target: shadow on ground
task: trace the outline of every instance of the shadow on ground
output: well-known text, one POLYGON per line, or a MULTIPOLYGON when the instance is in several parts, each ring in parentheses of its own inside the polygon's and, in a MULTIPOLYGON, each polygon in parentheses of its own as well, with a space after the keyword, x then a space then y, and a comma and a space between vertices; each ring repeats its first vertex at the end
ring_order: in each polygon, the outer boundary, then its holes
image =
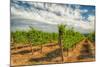
POLYGON ((45 57, 36 58, 32 58, 28 60, 31 62, 38 62, 49 61, 53 61, 51 60, 59 56, 60 56, 60 49, 57 49, 53 51, 46 54, 45 57))
POLYGON ((87 42, 85 42, 82 47, 81 51, 79 52, 81 53, 77 58, 80 60, 81 59, 94 58, 95 58, 95 55, 91 52, 93 51, 90 47, 89 43, 87 42))
MULTIPOLYGON (((12 55, 18 54, 22 54, 21 55, 27 54, 32 52, 31 50, 21 50, 23 51, 13 52, 12 55)), ((41 50, 39 49, 38 47, 37 49, 33 49, 33 52, 36 52, 41 50)))

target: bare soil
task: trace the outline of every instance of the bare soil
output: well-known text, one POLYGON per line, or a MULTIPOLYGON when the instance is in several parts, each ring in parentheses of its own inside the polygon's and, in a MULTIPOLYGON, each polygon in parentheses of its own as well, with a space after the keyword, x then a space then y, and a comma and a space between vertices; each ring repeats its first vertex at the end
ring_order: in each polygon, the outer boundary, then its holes
MULTIPOLYGON (((29 45, 23 46, 17 46, 17 48, 13 47, 11 47, 11 66, 15 66, 30 65, 35 65, 40 64, 38 65, 43 64, 53 64, 62 63, 61 58, 60 52, 59 45, 54 43, 50 43, 44 46, 43 47, 42 52, 43 50, 42 54, 41 51, 40 46, 34 46, 32 47, 33 49, 33 53, 31 52, 31 48, 29 45)), ((81 41, 82 42, 77 43, 75 47, 74 48, 69 50, 68 53, 65 49, 63 53, 64 57, 64 63, 79 62, 86 62, 95 61, 95 47, 93 43, 88 40, 85 39, 81 41)))

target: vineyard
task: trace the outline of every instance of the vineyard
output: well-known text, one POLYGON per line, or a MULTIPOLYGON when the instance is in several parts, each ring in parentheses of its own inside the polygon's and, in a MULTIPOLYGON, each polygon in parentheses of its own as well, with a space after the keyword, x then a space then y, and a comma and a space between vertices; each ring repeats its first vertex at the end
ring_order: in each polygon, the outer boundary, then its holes
MULTIPOLYGON (((37 64, 59 63, 81 61, 87 61, 85 60, 84 59, 80 60, 78 59, 77 61, 76 56, 77 58, 80 54, 80 51, 83 49, 81 49, 84 43, 90 45, 89 47, 93 48, 93 50, 91 51, 94 51, 94 47, 91 45, 93 44, 91 43, 96 41, 92 38, 95 38, 94 34, 89 34, 87 37, 82 34, 78 32, 73 30, 74 29, 68 29, 65 25, 61 24, 62 25, 58 25, 58 32, 46 32, 36 29, 32 27, 30 27, 30 30, 26 31, 19 31, 11 32, 11 57, 12 55, 11 65, 19 65, 23 64, 21 65, 37 64), (19 59, 20 59, 20 61, 22 60, 19 58, 23 58, 21 57, 25 58, 23 59, 28 61, 22 61, 24 63, 19 63, 19 61, 15 61, 19 59), (22 55, 22 53, 20 54, 15 52, 21 51, 23 50, 24 51, 22 55), (68 59, 72 57, 73 57, 74 55, 76 60, 73 59, 73 58, 69 60, 68 59), (32 52, 25 52, 25 49, 30 51, 32 52), (54 56, 55 60, 51 58, 53 58, 54 56), (30 58, 31 60, 30 62, 29 60, 30 58), (91 40, 92 42, 90 42, 91 40), (46 57, 46 61, 45 59, 46 57)), ((88 61, 93 61, 94 59, 93 60, 94 56, 91 60, 91 57, 88 61)), ((91 50, 92 49, 86 48, 87 51, 87 49, 91 50)), ((94 54, 94 52, 92 52, 92 54, 94 54)), ((87 52, 90 53, 91 53, 91 52, 87 52)))

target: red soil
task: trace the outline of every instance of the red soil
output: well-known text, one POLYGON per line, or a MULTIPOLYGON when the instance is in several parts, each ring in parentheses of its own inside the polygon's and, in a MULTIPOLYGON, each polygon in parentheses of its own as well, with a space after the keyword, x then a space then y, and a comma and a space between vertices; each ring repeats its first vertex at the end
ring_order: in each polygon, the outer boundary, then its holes
MULTIPOLYGON (((42 64, 51 64, 58 63, 62 63, 61 61, 61 57, 59 49, 59 45, 57 44, 50 43, 50 44, 43 46, 43 51, 41 54, 40 46, 34 46, 32 47, 34 52, 32 55, 30 46, 25 46, 27 47, 20 46, 20 48, 17 47, 17 49, 13 48, 12 50, 11 48, 11 66, 27 65, 31 65, 42 64)), ((93 55, 94 57, 95 53, 95 48, 93 43, 91 43, 88 39, 87 42, 87 46, 85 40, 87 39, 85 39, 83 40, 77 44, 75 48, 71 49, 67 52, 65 49, 63 53, 64 57, 64 63, 66 62, 70 63, 68 62, 84 62, 95 61, 95 58, 91 56, 93 55), (86 49, 84 45, 85 43, 86 47, 90 46, 89 47, 89 50, 87 47, 86 49), (88 51, 91 50, 90 52, 88 51), (88 52, 83 52, 86 51, 88 52), (68 57, 67 55, 68 53, 68 57), (81 57, 82 56, 84 57, 81 57)))

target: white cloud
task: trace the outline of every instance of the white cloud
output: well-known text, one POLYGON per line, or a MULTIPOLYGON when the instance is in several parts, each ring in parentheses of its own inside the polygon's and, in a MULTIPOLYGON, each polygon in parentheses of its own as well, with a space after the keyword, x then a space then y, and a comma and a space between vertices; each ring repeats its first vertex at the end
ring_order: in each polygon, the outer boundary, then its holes
POLYGON ((88 18, 88 19, 90 22, 94 22, 95 21, 95 17, 92 15, 91 14, 88 18))
POLYGON ((70 6, 63 5, 57 4, 47 4, 47 3, 45 4, 41 3, 27 2, 27 3, 31 5, 31 6, 30 10, 26 10, 24 9, 25 7, 15 4, 16 5, 11 6, 11 16, 12 14, 11 19, 21 18, 24 19, 28 19, 32 21, 36 20, 37 21, 44 23, 52 24, 56 25, 57 24, 64 23, 75 28, 75 29, 79 28, 80 30, 78 31, 83 32, 83 30, 89 30, 87 31, 94 30, 94 25, 95 21, 94 23, 95 18, 94 16, 90 16, 88 17, 88 21, 81 20, 84 18, 81 13, 84 13, 89 11, 87 10, 82 10, 78 9, 81 7, 79 5, 75 6, 75 9, 74 9, 70 6), (14 7, 17 6, 17 8, 14 7))

